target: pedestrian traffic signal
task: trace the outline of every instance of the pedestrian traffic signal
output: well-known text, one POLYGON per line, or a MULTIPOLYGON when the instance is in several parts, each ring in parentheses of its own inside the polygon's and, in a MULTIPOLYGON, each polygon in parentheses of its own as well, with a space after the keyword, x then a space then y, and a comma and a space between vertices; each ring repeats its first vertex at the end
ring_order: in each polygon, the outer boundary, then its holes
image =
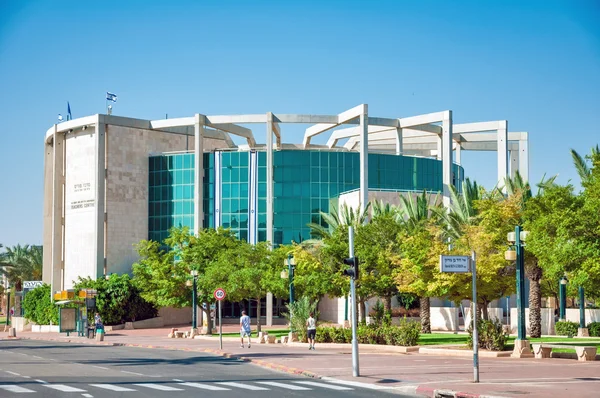
POLYGON ((349 258, 346 258, 343 260, 344 264, 351 266, 343 271, 343 275, 348 276, 356 280, 359 276, 359 261, 358 257, 353 257, 349 258))

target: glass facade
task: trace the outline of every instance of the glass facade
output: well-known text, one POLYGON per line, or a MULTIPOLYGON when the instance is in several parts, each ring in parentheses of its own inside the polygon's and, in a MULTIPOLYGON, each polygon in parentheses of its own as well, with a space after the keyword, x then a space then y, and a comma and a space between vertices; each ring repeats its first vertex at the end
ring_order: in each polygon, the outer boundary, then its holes
MULTIPOLYGON (((341 193, 359 188, 360 162, 359 153, 309 150, 283 150, 274 152, 273 186, 274 190, 273 215, 274 245, 287 244, 293 241, 299 242, 310 238, 310 230, 306 225, 311 222, 324 224, 319 212, 329 212, 331 204, 341 193)), ((250 219, 256 213, 256 236, 258 241, 266 241, 266 152, 256 152, 257 158, 253 165, 251 152, 218 152, 204 154, 204 227, 219 225, 234 230, 239 238, 247 240, 252 235, 250 219), (252 206, 253 181, 256 194, 256 205, 252 206)), ((162 241, 167 235, 169 227, 182 225, 193 228, 194 153, 178 153, 150 157, 149 206, 149 239, 162 241)), ((382 154, 368 154, 369 189, 401 191, 419 191, 442 192, 442 162, 435 159, 382 154)), ((459 187, 464 178, 463 168, 453 164, 453 184, 459 187)))

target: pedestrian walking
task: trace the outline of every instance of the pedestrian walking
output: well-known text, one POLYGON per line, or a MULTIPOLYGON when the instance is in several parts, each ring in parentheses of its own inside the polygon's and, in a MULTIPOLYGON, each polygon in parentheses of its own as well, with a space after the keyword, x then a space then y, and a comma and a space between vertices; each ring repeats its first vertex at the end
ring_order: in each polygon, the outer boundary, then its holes
POLYGON ((251 346, 251 327, 250 318, 247 314, 246 316, 246 311, 242 311, 242 315, 240 318, 240 326, 241 348, 244 348, 244 337, 248 336, 248 348, 252 347, 251 346))
POLYGON ((307 330, 307 334, 309 345, 309 350, 314 350, 315 341, 316 333, 316 321, 313 316, 315 314, 311 313, 310 313, 309 317, 306 322, 307 330))

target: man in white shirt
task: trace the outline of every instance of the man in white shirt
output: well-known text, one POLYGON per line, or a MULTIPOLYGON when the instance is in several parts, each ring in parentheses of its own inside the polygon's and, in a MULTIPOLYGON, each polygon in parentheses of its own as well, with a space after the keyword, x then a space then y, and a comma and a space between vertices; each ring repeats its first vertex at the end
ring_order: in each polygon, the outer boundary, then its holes
POLYGON ((310 313, 309 317, 306 322, 307 330, 307 334, 309 345, 309 350, 314 350, 315 339, 316 335, 316 321, 313 316, 313 313, 310 313))
POLYGON ((241 331, 240 329, 241 343, 241 348, 244 348, 244 337, 247 336, 248 338, 248 348, 252 347, 251 346, 251 327, 250 318, 246 313, 245 311, 242 311, 242 315, 240 319, 240 325, 241 331))

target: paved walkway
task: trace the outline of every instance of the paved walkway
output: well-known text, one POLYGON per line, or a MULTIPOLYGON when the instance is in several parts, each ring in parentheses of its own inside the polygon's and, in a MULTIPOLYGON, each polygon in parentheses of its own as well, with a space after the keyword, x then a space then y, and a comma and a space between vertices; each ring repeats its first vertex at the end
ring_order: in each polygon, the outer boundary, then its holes
MULTIPOLYGON (((286 372, 302 374, 310 377, 331 378, 345 381, 349 384, 353 382, 367 383, 377 388, 416 393, 426 396, 434 396, 435 390, 443 389, 454 391, 456 396, 546 397, 550 396, 597 397, 600 389, 600 361, 581 362, 571 359, 544 359, 480 358, 480 383, 473 383, 473 366, 471 358, 419 354, 415 353, 403 354, 390 349, 360 345, 360 378, 352 377, 352 358, 350 345, 337 345, 317 344, 315 351, 308 351, 308 344, 294 343, 289 345, 273 344, 253 344, 251 348, 240 348, 239 338, 223 337, 223 350, 219 350, 219 337, 203 337, 199 339, 167 339, 170 328, 123 330, 108 332, 103 343, 92 340, 55 333, 18 333, 17 338, 49 340, 90 344, 110 344, 208 352, 231 357, 241 358, 261 366, 286 372)), ((237 325, 226 325, 223 332, 237 331, 237 325)), ((0 333, 0 338, 5 339, 8 333, 0 333)), ((188 325, 179 330, 190 330, 188 325)))

